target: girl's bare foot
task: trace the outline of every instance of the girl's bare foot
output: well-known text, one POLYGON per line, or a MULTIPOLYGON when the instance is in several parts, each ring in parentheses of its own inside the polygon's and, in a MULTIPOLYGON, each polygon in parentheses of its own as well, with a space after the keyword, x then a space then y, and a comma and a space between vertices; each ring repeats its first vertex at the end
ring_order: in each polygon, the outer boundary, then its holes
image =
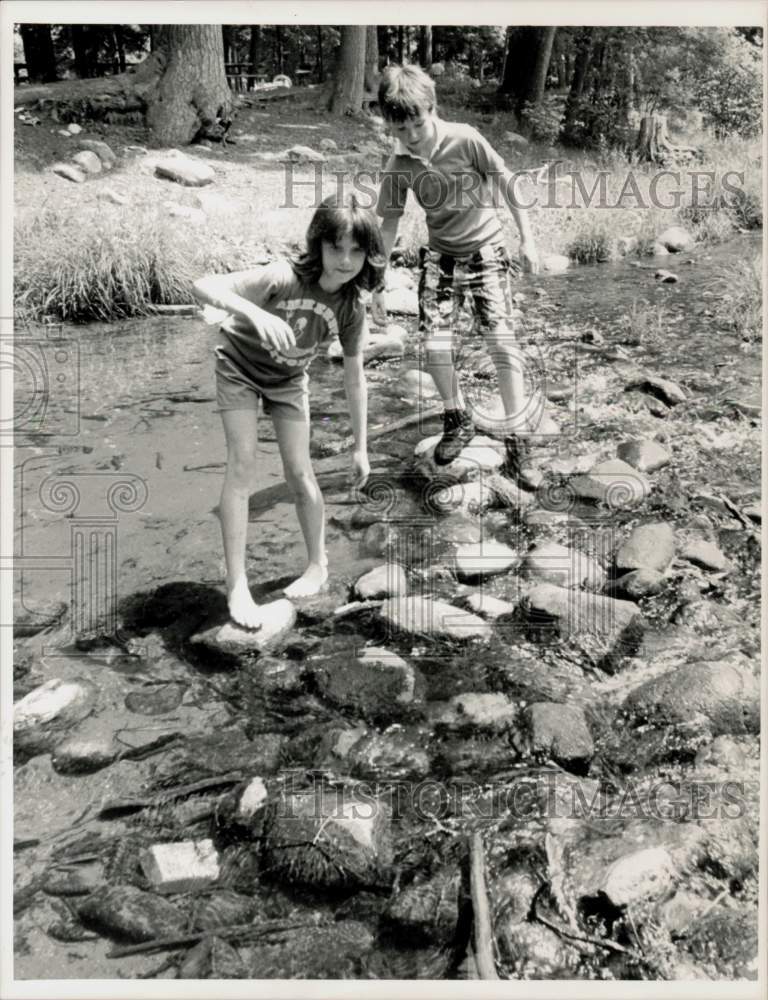
POLYGON ((261 607, 255 603, 250 593, 246 579, 241 579, 233 588, 228 597, 228 606, 230 615, 234 622, 246 628, 255 629, 262 628, 261 607))
POLYGON ((327 580, 328 576, 327 564, 310 562, 303 575, 288 586, 283 591, 287 597, 294 598, 312 596, 318 593, 327 580))

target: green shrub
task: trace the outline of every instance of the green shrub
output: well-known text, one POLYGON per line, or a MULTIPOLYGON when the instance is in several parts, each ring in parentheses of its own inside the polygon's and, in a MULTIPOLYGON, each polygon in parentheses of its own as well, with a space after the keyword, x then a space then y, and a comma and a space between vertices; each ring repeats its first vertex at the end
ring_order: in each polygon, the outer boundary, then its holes
POLYGON ((555 95, 548 95, 536 106, 527 101, 523 106, 521 116, 522 121, 527 127, 532 138, 552 146, 556 142, 560 133, 564 116, 564 103, 562 97, 555 95))

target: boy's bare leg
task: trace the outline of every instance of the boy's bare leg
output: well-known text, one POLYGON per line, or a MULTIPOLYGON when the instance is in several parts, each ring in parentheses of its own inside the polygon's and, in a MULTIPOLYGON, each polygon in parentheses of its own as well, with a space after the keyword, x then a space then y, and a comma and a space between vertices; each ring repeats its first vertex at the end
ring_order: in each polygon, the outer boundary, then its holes
POLYGON ((256 410, 235 410, 221 412, 227 443, 227 465, 219 508, 227 576, 226 587, 229 612, 233 620, 242 626, 256 628, 261 626, 260 609, 251 596, 248 585, 245 562, 245 552, 248 517, 248 502, 256 471, 256 448, 258 440, 258 416, 256 410))
POLYGON ((489 332, 486 338, 489 354, 496 368, 499 390, 507 420, 507 433, 518 434, 531 429, 526 412, 528 405, 524 376, 524 360, 520 349, 507 327, 503 326, 489 332))
POLYGON ((464 409, 464 401, 455 371, 450 337, 446 338, 431 338, 424 343, 425 363, 427 370, 432 377, 439 392, 446 410, 459 410, 464 409))
POLYGON ((327 555, 325 549, 325 514, 323 497, 313 471, 309 451, 309 422, 273 415, 273 421, 283 464, 285 479, 294 494, 297 514, 307 549, 308 563, 306 570, 298 579, 284 589, 286 596, 295 598, 314 595, 320 591, 328 576, 327 555))

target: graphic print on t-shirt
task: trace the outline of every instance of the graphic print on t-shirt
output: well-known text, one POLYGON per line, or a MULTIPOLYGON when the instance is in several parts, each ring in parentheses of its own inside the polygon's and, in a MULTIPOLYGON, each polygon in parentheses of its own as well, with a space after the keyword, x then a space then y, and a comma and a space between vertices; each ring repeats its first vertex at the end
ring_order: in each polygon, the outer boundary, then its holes
POLYGON ((295 333, 296 345, 281 351, 269 345, 264 345, 271 357, 276 361, 294 367, 305 367, 315 352, 316 347, 331 336, 338 336, 338 324, 334 313, 330 307, 311 298, 301 298, 272 303, 275 313, 281 314, 295 333), (324 330, 322 320, 325 324, 324 330))

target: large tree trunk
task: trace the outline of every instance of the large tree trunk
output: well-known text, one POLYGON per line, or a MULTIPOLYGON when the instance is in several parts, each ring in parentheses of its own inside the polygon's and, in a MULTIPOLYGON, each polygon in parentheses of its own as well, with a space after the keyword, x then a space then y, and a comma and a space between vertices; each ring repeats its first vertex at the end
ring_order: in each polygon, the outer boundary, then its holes
POLYGON ((419 31, 419 61, 422 67, 427 71, 431 68, 432 62, 432 27, 428 25, 421 25, 419 31))
POLYGON ((126 70, 126 63, 125 52, 122 28, 120 25, 115 25, 113 31, 114 40, 118 61, 119 72, 123 74, 126 70))
POLYGON ((282 26, 275 24, 274 44, 275 42, 275 57, 276 75, 283 74, 284 70, 284 51, 282 26))
POLYGON ((547 76, 550 63, 553 45, 557 28, 553 26, 541 28, 538 38, 538 45, 535 55, 533 70, 526 100, 533 105, 538 105, 543 100, 547 76))
POLYGON ((316 29, 317 39, 317 64, 318 82, 323 83, 325 79, 324 63, 323 58, 323 41, 322 26, 318 25, 316 29))
POLYGON ((368 25, 366 31, 365 54, 364 86, 366 91, 374 91, 378 88, 379 78, 379 70, 378 65, 379 59, 378 36, 378 30, 376 25, 368 25))
POLYGON ((90 78, 94 75, 93 71, 90 47, 88 43, 88 27, 83 25, 71 25, 71 36, 75 61, 75 72, 80 79, 85 79, 90 78))
POLYGON ((51 37, 50 25, 21 24, 20 28, 28 77, 30 82, 45 83, 52 82, 57 79, 55 54, 51 37))
POLYGON ((250 72, 253 74, 257 73, 260 60, 261 25, 252 25, 250 33, 249 58, 250 72))
POLYGON ((229 118, 233 106, 232 97, 226 80, 223 56, 222 28, 218 25, 163 25, 164 68, 154 87, 147 92, 147 123, 158 145, 181 145, 189 143, 202 127, 213 124, 218 118, 229 118))
POLYGON ((637 159, 641 162, 650 162, 665 166, 681 162, 687 162, 697 154, 696 147, 673 145, 667 132, 667 125, 666 116, 654 114, 644 116, 641 121, 635 148, 637 159))
POLYGON ((403 25, 398 25, 397 30, 397 54, 398 62, 402 65, 404 61, 404 52, 405 34, 403 25))
POLYGON ((592 35, 589 29, 585 29, 585 33, 581 38, 577 46, 573 76, 565 110, 564 133, 569 133, 572 128, 583 93, 592 58, 592 35))
POLYGON ((335 72, 334 84, 329 104, 329 110, 333 115, 355 114, 361 111, 364 86, 366 26, 344 25, 341 30, 341 42, 335 72))

